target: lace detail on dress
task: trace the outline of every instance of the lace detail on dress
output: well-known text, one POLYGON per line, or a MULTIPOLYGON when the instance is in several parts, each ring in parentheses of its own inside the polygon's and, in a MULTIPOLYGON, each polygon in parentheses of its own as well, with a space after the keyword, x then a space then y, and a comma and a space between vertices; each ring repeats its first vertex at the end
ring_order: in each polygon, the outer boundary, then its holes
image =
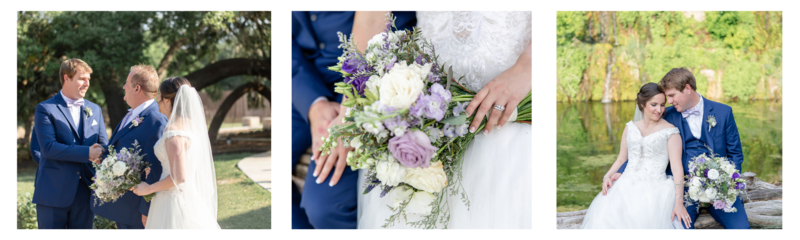
MULTIPOLYGON (((154 147, 154 152, 156 156, 160 162, 162 167, 162 174, 159 179, 160 181, 170 174, 171 169, 166 148, 165 139, 176 136, 183 136, 191 140, 191 135, 189 132, 180 130, 171 130, 163 133, 161 138, 157 141, 154 147)), ((180 192, 175 186, 170 189, 158 192, 157 194, 176 194, 180 192)))
POLYGON ((628 131, 626 138, 628 153, 628 164, 625 171, 622 176, 642 181, 662 180, 667 178, 665 171, 669 161, 667 145, 668 138, 673 134, 679 134, 679 130, 674 127, 662 129, 649 135, 643 137, 637 126, 632 121, 627 123, 628 131))
POLYGON ((472 91, 477 92, 490 81, 514 64, 531 39, 531 12, 418 12, 418 25, 423 32, 423 36, 429 39, 433 43, 440 62, 447 66, 453 66, 453 70, 456 77, 464 76, 460 82, 472 91))

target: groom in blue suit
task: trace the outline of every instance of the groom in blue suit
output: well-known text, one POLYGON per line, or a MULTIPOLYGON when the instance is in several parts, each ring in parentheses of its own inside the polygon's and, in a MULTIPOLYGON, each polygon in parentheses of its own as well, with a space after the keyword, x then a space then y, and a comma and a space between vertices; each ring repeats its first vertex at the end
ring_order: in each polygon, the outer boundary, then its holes
MULTIPOLYGON (((132 108, 119 124, 114 128, 111 139, 108 144, 113 146, 118 153, 121 148, 132 148, 135 141, 139 144, 145 161, 150 163, 151 170, 148 175, 142 174, 143 181, 152 184, 158 181, 162 172, 162 167, 154 152, 154 145, 161 136, 167 123, 166 117, 160 113, 158 105, 155 100, 159 83, 159 78, 156 71, 152 66, 144 65, 137 65, 132 67, 124 86, 125 95, 124 99, 132 108)), ((150 202, 145 201, 143 197, 138 196, 129 191, 114 202, 97 205, 93 204, 92 209, 96 214, 116 222, 118 229, 143 229, 146 223, 150 202)), ((92 195, 93 202, 96 196, 92 195)))
POLYGON ((94 171, 90 161, 99 159, 103 151, 102 145, 107 144, 108 139, 100 106, 82 98, 88 89, 92 69, 81 59, 68 59, 62 63, 59 73, 62 84, 62 90, 51 98, 37 105, 35 113, 35 129, 31 147, 34 159, 38 164, 32 202, 36 204, 39 229, 92 229, 94 215, 90 207, 91 184, 94 171))
MULTIPOLYGON (((338 57, 343 54, 343 49, 337 48, 339 44, 337 31, 349 36, 353 29, 354 12, 292 12, 292 171, 294 171, 301 157, 312 144, 312 126, 318 133, 314 135, 319 140, 319 132, 325 132, 330 121, 337 116, 342 96, 334 92, 334 84, 343 80, 340 73, 331 71, 326 68, 338 64, 338 57)), ((296 185, 292 184, 292 229, 322 228, 327 229, 356 229, 357 189, 358 174, 347 167, 343 171, 338 183, 334 185, 330 184, 331 176, 324 179, 318 179, 312 173, 317 164, 313 160, 309 166, 309 172, 306 177, 302 195, 296 185)), ((415 12, 395 12, 397 29, 409 29, 416 24, 415 12)))
MULTIPOLYGON (((712 149, 714 154, 721 157, 725 157, 734 164, 737 170, 742 171, 743 155, 738 131, 731 108, 726 105, 703 98, 696 90, 695 79, 691 72, 683 68, 674 68, 663 77, 660 83, 664 90, 669 103, 674 105, 667 108, 664 114, 664 119, 678 128, 683 141, 683 153, 682 157, 684 176, 689 176, 689 163, 693 158, 702 154, 710 155, 712 149)), ((738 211, 734 213, 729 213, 709 207, 705 208, 715 220, 727 229, 750 229, 749 222, 740 196, 733 205, 738 211)), ((692 229, 700 211, 696 204, 685 206, 692 219, 692 229)), ((627 161, 617 172, 622 173, 626 167, 627 161)), ((667 174, 672 175, 671 168, 667 167, 667 174)))

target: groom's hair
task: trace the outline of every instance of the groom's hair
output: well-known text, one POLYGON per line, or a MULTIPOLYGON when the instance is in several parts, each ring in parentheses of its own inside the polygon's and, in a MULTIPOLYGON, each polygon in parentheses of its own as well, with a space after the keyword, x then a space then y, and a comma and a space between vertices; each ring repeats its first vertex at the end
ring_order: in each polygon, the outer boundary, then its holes
POLYGON ((130 68, 130 72, 134 74, 131 77, 131 83, 134 87, 138 84, 144 92, 147 97, 152 98, 156 98, 158 89, 159 79, 157 72, 153 66, 143 64, 139 64, 130 68))
POLYGON ((689 84, 691 88, 695 91, 697 90, 696 86, 696 82, 694 77, 692 73, 688 70, 684 68, 673 68, 663 77, 659 84, 664 90, 673 89, 677 90, 681 92, 685 89, 686 84, 689 84))
POLYGON ((59 70, 59 78, 62 85, 65 83, 64 76, 65 74, 70 78, 74 77, 78 70, 82 70, 90 74, 94 71, 91 68, 87 63, 80 59, 74 58, 63 61, 59 70))

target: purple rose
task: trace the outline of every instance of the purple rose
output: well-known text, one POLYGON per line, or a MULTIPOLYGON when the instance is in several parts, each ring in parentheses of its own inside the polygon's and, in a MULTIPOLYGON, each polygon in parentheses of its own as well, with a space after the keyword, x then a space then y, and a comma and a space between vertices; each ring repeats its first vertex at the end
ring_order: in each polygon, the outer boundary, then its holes
POLYGON ((726 208, 727 204, 726 205, 725 201, 721 200, 718 200, 714 202, 713 205, 715 209, 722 209, 726 208))
POLYGON ((733 173, 732 175, 732 179, 735 179, 740 178, 740 175, 737 173, 733 173))
POLYGON ((409 131, 401 137, 394 137, 390 139, 388 147, 394 158, 396 158, 403 166, 411 168, 416 167, 420 167, 427 168, 434 153, 438 148, 432 146, 429 137, 424 133, 418 130, 414 131, 409 131))

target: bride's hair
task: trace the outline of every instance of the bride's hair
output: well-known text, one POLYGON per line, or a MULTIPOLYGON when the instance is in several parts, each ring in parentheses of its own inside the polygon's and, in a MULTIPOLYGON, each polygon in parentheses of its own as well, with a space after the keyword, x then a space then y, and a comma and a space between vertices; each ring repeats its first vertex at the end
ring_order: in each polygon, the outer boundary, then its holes
POLYGON ((174 100, 177 93, 181 85, 186 85, 192 87, 188 79, 181 77, 172 77, 163 81, 158 89, 161 93, 162 99, 169 99, 172 103, 174 108, 175 101, 174 100))
POLYGON ((636 102, 638 107, 640 111, 644 112, 644 107, 647 102, 654 96, 658 94, 662 94, 666 91, 659 85, 655 83, 651 82, 642 86, 639 91, 637 95, 636 102))

